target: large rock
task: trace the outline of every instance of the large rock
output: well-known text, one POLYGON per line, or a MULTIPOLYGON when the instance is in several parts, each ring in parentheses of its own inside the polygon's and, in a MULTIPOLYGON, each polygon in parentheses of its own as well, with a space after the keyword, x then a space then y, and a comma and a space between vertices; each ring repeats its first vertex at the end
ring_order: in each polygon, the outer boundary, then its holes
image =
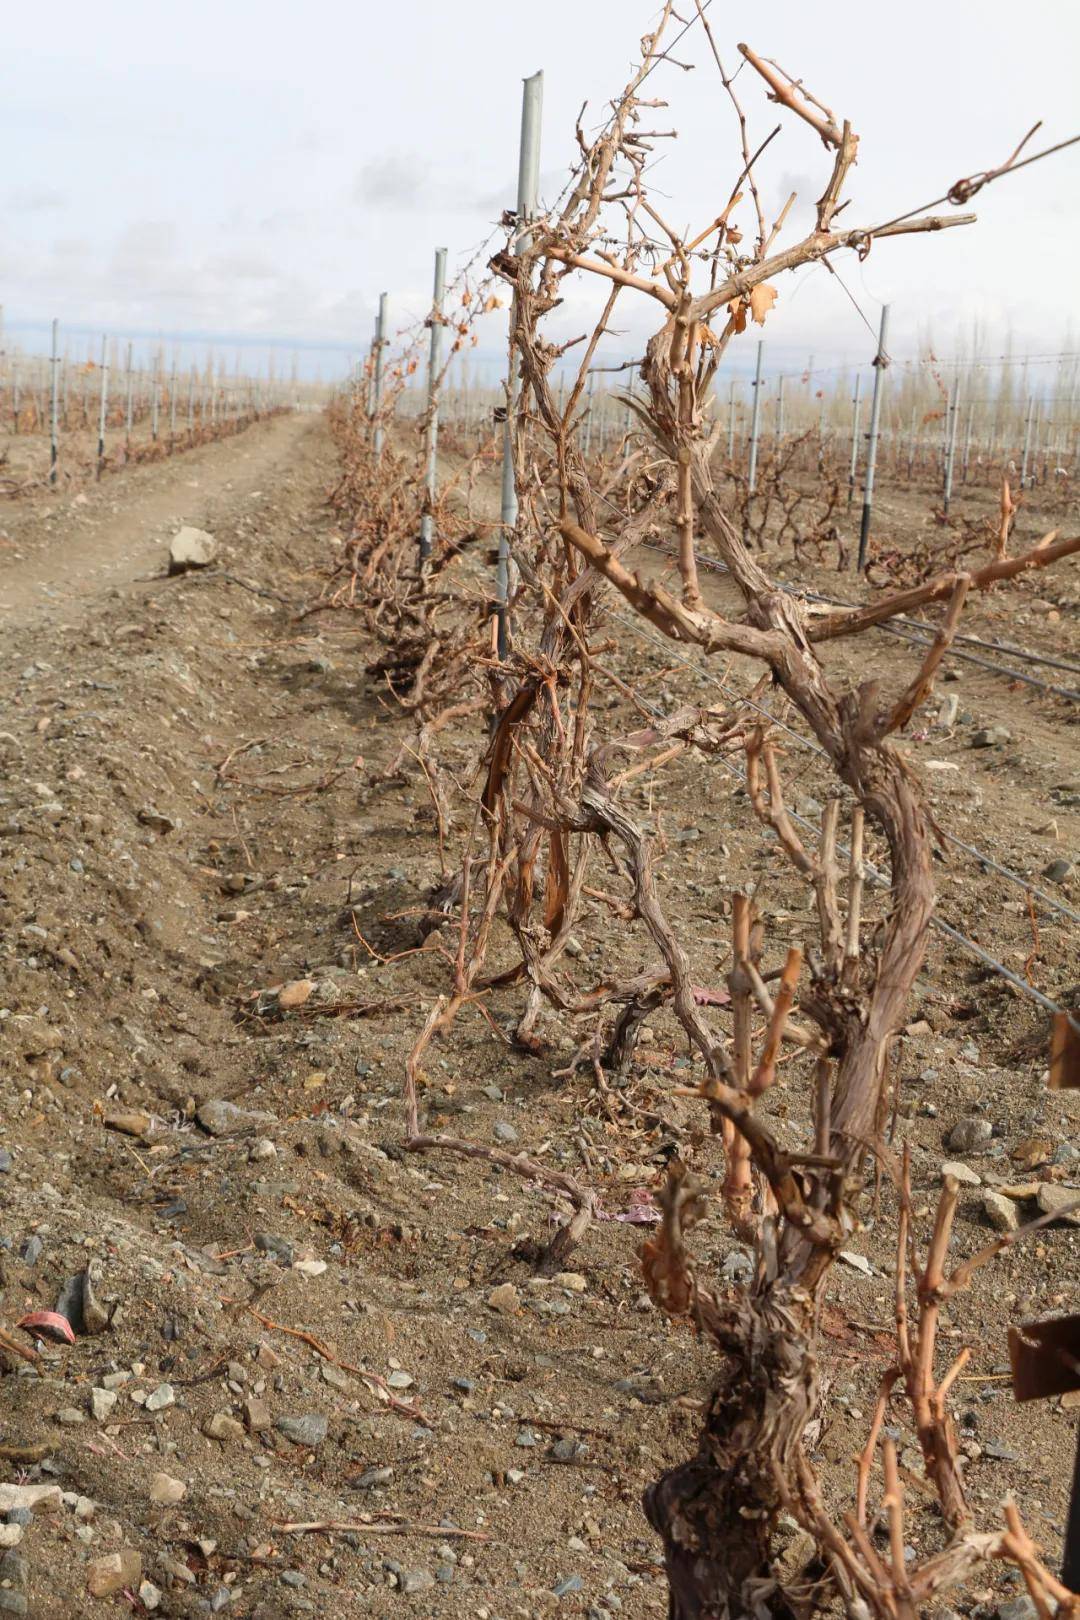
POLYGON ((983 1210, 994 1229, 1001 1232, 1009 1232, 1017 1230, 1019 1223, 1019 1217, 1015 1206, 1008 1197, 993 1191, 989 1191, 984 1194, 982 1204, 983 1210))
POLYGON ((972 1168, 961 1161, 946 1161, 941 1166, 941 1175, 943 1179, 947 1176, 951 1176, 961 1184, 969 1186, 978 1186, 982 1184, 982 1178, 972 1168))
POLYGON ((1042 1214, 1057 1215, 1071 1224, 1080 1226, 1080 1189, 1066 1187, 1049 1183, 1041 1183, 1038 1188, 1037 1199, 1038 1208, 1042 1214))
POLYGON ((261 1129, 277 1123, 275 1116, 263 1111, 244 1109, 226 1099, 210 1099, 200 1105, 196 1112, 196 1118, 200 1126, 211 1136, 224 1136, 261 1129))
POLYGON ((328 1429, 328 1420, 326 1416, 318 1413, 310 1413, 297 1416, 282 1416, 277 1419, 275 1425, 276 1429, 295 1445, 316 1448, 326 1439, 328 1429))
POLYGON ((957 1122, 949 1133, 946 1146, 954 1152, 973 1152, 983 1147, 992 1139, 993 1127, 989 1120, 976 1116, 966 1116, 957 1122))
POLYGON ((58 1485, 40 1484, 5 1484, 0 1484, 0 1513, 8 1513, 17 1509, 28 1509, 35 1511, 60 1508, 61 1502, 61 1489, 58 1485))
POLYGON ((91 1595, 97 1597, 110 1596, 126 1587, 137 1589, 142 1579, 142 1564, 141 1555, 133 1549, 125 1547, 119 1551, 90 1561, 87 1567, 87 1586, 91 1595))
POLYGON ((209 566, 215 559, 217 550, 214 538, 209 532, 184 524, 170 542, 169 565, 169 575, 181 574, 190 570, 209 566))

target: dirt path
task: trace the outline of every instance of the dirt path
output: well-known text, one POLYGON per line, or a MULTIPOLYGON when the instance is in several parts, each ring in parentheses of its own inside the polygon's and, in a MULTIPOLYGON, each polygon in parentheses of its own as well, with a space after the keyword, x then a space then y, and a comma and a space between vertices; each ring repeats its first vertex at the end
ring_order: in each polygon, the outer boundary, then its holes
POLYGON ((76 494, 27 499, 0 509, 0 624, 18 622, 62 609, 66 618, 84 619, 105 592, 161 570, 169 537, 185 522, 214 531, 249 509, 267 483, 291 459, 299 443, 319 428, 316 420, 306 415, 287 415, 257 424, 240 435, 158 463, 130 468, 76 494))

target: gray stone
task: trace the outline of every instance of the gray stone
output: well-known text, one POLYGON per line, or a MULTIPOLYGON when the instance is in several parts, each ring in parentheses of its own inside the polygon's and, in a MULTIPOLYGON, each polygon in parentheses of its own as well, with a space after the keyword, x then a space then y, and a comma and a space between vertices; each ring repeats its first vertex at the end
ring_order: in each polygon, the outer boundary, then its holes
POLYGON ((201 1127, 212 1136, 224 1136, 257 1129, 264 1129, 268 1126, 277 1123, 274 1116, 268 1112, 244 1109, 224 1099, 210 1099, 199 1106, 196 1112, 196 1118, 201 1127))
POLYGON ((1019 1219, 1015 1205, 1008 1197, 993 1191, 986 1191, 981 1202, 983 1210, 994 1229, 1003 1232, 1016 1231, 1019 1225, 1019 1219))
POLYGON ((90 1406, 91 1414, 97 1422, 105 1422, 112 1413, 117 1403, 118 1397, 116 1391, 94 1387, 90 1393, 90 1406))
POLYGON ((958 1121, 953 1127, 947 1139, 947 1145, 950 1150, 961 1153, 974 1151, 986 1145, 992 1139, 993 1127, 989 1120, 976 1116, 968 1116, 958 1121))
POLYGON ((295 1252, 293 1246, 287 1239, 268 1232, 255 1232, 254 1237, 254 1245, 259 1250, 270 1255, 282 1265, 292 1266, 295 1256, 295 1252))
POLYGON ((242 1439, 245 1431, 243 1425, 228 1413, 219 1412, 212 1415, 203 1425, 203 1431, 207 1436, 224 1442, 242 1439))
POLYGON ((493 1127, 493 1134, 496 1140, 505 1144, 513 1144, 519 1140, 519 1133, 513 1125, 506 1121, 498 1120, 493 1127))
POLYGON ((1080 1188, 1069 1188, 1057 1184, 1041 1183, 1037 1192, 1037 1202, 1040 1212, 1044 1214, 1058 1215, 1072 1225, 1080 1225, 1080 1188), (1071 1206, 1076 1206, 1071 1213, 1066 1213, 1071 1206))
POLYGON ((125 1586, 137 1588, 142 1581, 142 1556, 134 1549, 125 1546, 118 1551, 90 1561, 87 1567, 87 1589, 93 1597, 106 1597, 122 1590, 125 1586))
POLYGON ((104 1332, 110 1325, 116 1306, 116 1301, 104 1301, 99 1295, 104 1282, 104 1268, 100 1259, 94 1259, 89 1262, 82 1276, 82 1332, 93 1335, 104 1332))
POLYGON ((283 1416, 278 1418, 275 1423, 276 1429, 295 1445, 314 1448, 320 1445, 326 1438, 328 1430, 328 1419, 324 1414, 310 1413, 295 1417, 283 1416))
POLYGON ((1011 741, 1011 733, 1003 726, 993 726, 976 731, 972 737, 970 746, 975 749, 1001 746, 1011 741))
POLYGON ((268 1406, 263 1400, 256 1396, 250 1394, 245 1401, 245 1416, 248 1428, 253 1433, 259 1433, 272 1427, 272 1415, 268 1406))
POLYGON ((999 1604, 994 1612, 996 1620, 1037 1620, 1038 1611, 1031 1597, 1026 1594, 1022 1594, 999 1604))
POLYGON ((1064 858, 1060 858, 1051 862, 1042 869, 1042 876, 1056 883, 1062 883, 1069 875, 1073 868, 1073 861, 1064 858))
POLYGON ((147 1396, 145 1403, 145 1410, 152 1412, 157 1412, 165 1409, 175 1404, 175 1394, 172 1386, 167 1383, 162 1383, 147 1396))
POLYGON ((945 1161, 941 1167, 941 1175, 943 1179, 947 1176, 951 1176, 962 1184, 970 1186, 978 1186, 982 1184, 982 1178, 971 1167, 960 1161, 945 1161))
POLYGON ((553 1595, 558 1598, 581 1591, 584 1585, 583 1578, 577 1574, 573 1574, 558 1580, 551 1590, 553 1595))
POLYGON ((421 1567, 412 1569, 402 1570, 398 1576, 398 1583, 400 1591, 405 1594, 414 1594, 428 1590, 435 1585, 435 1578, 429 1570, 421 1567))
POLYGON ((381 1467, 370 1467, 350 1482, 355 1489, 370 1489, 390 1483, 394 1476, 393 1468, 388 1466, 381 1467))
POLYGON ((183 525, 170 542, 168 571, 171 576, 194 569, 207 567, 214 561, 217 549, 215 540, 208 532, 189 525, 183 525))
POLYGON ((935 723, 939 728, 948 729, 955 725, 959 706, 959 697, 955 694, 949 694, 944 696, 940 706, 938 715, 935 723))

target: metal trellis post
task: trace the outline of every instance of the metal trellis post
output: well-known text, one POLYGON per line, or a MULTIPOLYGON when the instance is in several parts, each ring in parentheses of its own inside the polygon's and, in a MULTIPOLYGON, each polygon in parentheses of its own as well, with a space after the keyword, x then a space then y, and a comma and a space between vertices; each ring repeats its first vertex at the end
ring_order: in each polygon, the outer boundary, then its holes
POLYGON ((419 552, 421 564, 431 555, 434 526, 434 510, 437 470, 437 448, 439 417, 438 389, 443 327, 442 309, 445 293, 447 249, 440 248, 435 253, 433 303, 430 325, 429 355, 427 387, 426 460, 426 499, 420 527, 419 552))
POLYGON ((1028 401, 1026 416, 1020 482, 1021 489, 1027 487, 1028 478, 1027 477, 1034 417, 1035 402, 1034 395, 1030 395, 1028 401))
POLYGON ((49 481, 51 486, 56 486, 58 475, 58 417, 59 395, 59 360, 58 345, 59 323, 55 318, 52 322, 51 363, 50 457, 49 481))
POLYGON ((130 341, 127 345, 126 360, 126 388, 125 411, 125 438, 127 446, 130 447, 133 416, 133 387, 132 358, 133 348, 130 341))
POLYGON ((384 369, 383 355, 386 342, 388 295, 384 292, 380 294, 374 348, 373 383, 373 417, 374 423, 373 446, 376 463, 380 459, 384 441, 384 432, 380 418, 383 391, 384 369))
POLYGON ((757 348, 756 370, 754 384, 749 451, 748 476, 747 488, 749 496, 755 492, 756 484, 762 383, 763 341, 759 340, 757 348))
POLYGON ((959 411, 959 377, 954 382, 948 412, 948 424, 945 447, 943 493, 943 514, 947 518, 951 501, 959 411))
POLYGON ((856 372, 852 402, 853 409, 847 504, 849 508, 852 504, 857 474, 859 434, 859 425, 861 410, 861 373, 856 372))
POLYGON ((885 369, 889 363, 886 351, 886 346, 889 306, 885 304, 882 309, 877 352, 874 360, 875 372, 864 484, 864 497, 861 521, 857 565, 860 572, 865 568, 871 520, 875 469, 885 369))
POLYGON ((105 436, 108 400, 108 381, 109 369, 107 359, 107 338, 103 335, 101 351, 101 382, 99 412, 96 477, 100 479, 103 470, 105 455, 105 436))
MULTIPOLYGON (((501 495, 501 520, 496 577, 496 649, 500 662, 505 660, 508 650, 510 536, 516 527, 518 511, 514 461, 514 420, 517 390, 515 357, 511 346, 504 426, 501 495)), ((540 148, 544 77, 541 71, 524 80, 522 102, 517 193, 517 217, 519 224, 528 222, 536 212, 538 203, 540 148)), ((519 253, 528 241, 524 237, 518 244, 519 253)))

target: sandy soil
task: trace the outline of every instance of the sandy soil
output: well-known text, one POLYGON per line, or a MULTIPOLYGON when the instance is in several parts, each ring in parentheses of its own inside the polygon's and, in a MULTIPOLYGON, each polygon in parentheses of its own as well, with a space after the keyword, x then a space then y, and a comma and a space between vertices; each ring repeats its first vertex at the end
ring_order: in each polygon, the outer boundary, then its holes
MULTIPOLYGON (((400 715, 362 673, 368 653, 351 618, 296 619, 339 541, 323 497, 334 476, 333 450, 320 419, 290 416, 166 465, 130 469, 85 495, 9 503, 1 512, 0 922, 5 962, 0 1002, 2 1323, 8 1339, 35 1343, 13 1325, 26 1311, 54 1309, 68 1281, 90 1267, 95 1309, 72 1347, 43 1340, 37 1369, 0 1349, 0 1450, 10 1481, 57 1483, 67 1495, 0 1558, 0 1613, 85 1616, 108 1611, 238 1615, 661 1616, 667 1607, 656 1542, 638 1507, 644 1484, 692 1449, 713 1359, 689 1332, 664 1323, 642 1297, 634 1224, 596 1222, 561 1280, 537 1280, 526 1256, 557 1214, 550 1196, 486 1165, 402 1156, 402 1060, 446 974, 438 949, 381 962, 416 938, 407 917, 442 874, 424 785, 384 776, 403 735, 400 715), (211 529, 222 547, 217 567, 164 580, 167 538, 183 520, 211 529), (97 1561, 124 1549, 118 1596, 90 1597, 97 1561), (270 988, 303 979, 315 988, 285 1011, 270 988), (153 1501, 159 1472, 184 1484, 182 1500, 153 1501), (330 1520, 352 1527, 328 1535, 282 1527, 330 1520)), ((1046 1015, 937 939, 900 1050, 897 1137, 912 1144, 919 1242, 925 1242, 948 1131, 964 1115, 989 1119, 994 1135, 966 1160, 984 1185, 965 1188, 954 1250, 967 1255, 988 1240, 984 1187, 1006 1184, 1029 1213, 1039 1184, 1079 1182, 1076 1097, 1045 1092, 1046 1015)), ((462 1022, 428 1064, 425 1115, 479 1141, 513 1141, 590 1182, 608 1218, 627 1213, 678 1142, 708 1175, 718 1164, 695 1107, 674 1093, 691 1067, 672 1019, 659 1017, 614 1124, 584 1077, 560 1077, 573 1037, 549 1019, 547 1050, 525 1055, 507 1043, 519 1002, 508 990, 462 1022)), ((1056 856, 1080 855, 1076 706, 956 662, 957 719, 909 739, 944 828, 1031 876, 1056 856), (972 749, 974 733, 1004 726, 1009 740, 972 749)), ((1011 1488, 1056 1559, 1071 1474, 1076 1415, 1056 1401, 1015 1409, 1003 1373, 1008 1323, 1076 1306, 1080 1230, 1056 1225, 985 1273, 949 1318, 942 1352, 973 1346, 958 1406, 971 1500, 989 1518, 1011 1488)), ((807 924, 805 904, 754 830, 737 779, 686 761, 629 796, 665 837, 661 890, 707 984, 725 973, 725 901, 734 885, 758 880, 776 954, 807 924)), ((824 1321, 826 1400, 816 1456, 841 1498, 891 1344, 890 1189, 878 1219, 852 1240, 865 1264, 839 1264, 824 1321)), ((941 913, 1059 1001, 1075 1003, 1079 972, 1072 922, 1036 902, 1037 951, 1024 893, 954 852, 940 867, 941 913)), ((990 598, 968 622, 1076 656, 1076 565, 1022 587, 1021 614, 990 598)), ((682 666, 628 634, 619 661, 654 701, 717 700, 716 671, 682 666)), ((643 941, 589 902, 573 964, 581 984, 645 960, 643 941)), ((695 1234, 704 1269, 732 1274, 743 1258, 715 1215, 695 1234)), ((824 777, 791 740, 792 799, 812 820, 824 777)), ((912 652, 876 634, 874 672, 899 681, 912 652)), ((469 779, 477 736, 449 736, 446 763, 469 779)), ((914 1513, 911 1539, 927 1549, 941 1533, 931 1512, 914 1513)), ((1077 904, 1071 874, 1047 892, 1077 904)), ((853 670, 857 653, 841 643, 829 656, 853 670)), ((782 1130, 789 1110, 781 1087, 771 1105, 782 1130)), ((911 1436, 903 1434, 905 1468, 918 1477, 911 1436)), ((996 1603, 988 1580, 972 1602, 996 1603)))

